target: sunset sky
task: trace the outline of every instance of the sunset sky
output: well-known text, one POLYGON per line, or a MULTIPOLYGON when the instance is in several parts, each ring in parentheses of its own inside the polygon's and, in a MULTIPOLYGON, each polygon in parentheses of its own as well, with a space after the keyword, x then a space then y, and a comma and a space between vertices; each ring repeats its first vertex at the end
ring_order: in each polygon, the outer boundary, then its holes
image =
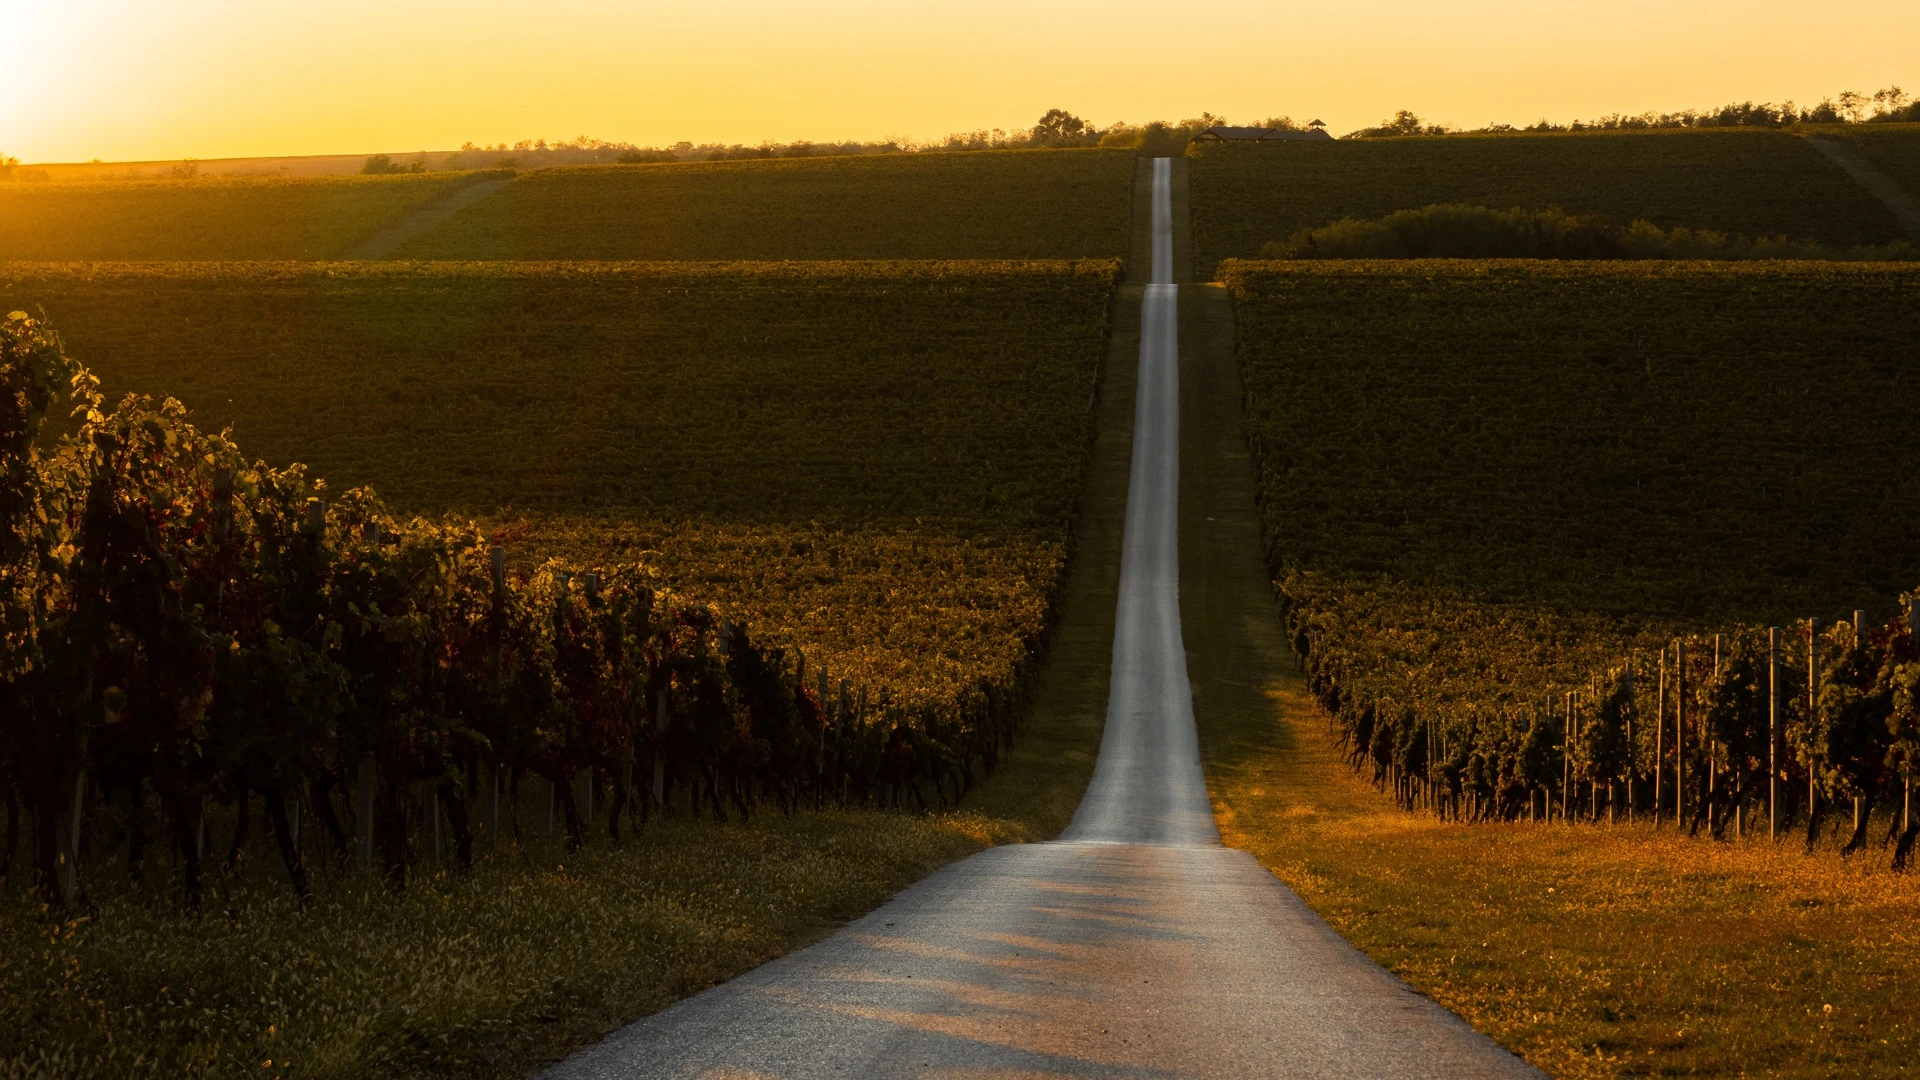
POLYGON ((1797 0, 1612 0, 1608 2, 1340 0, 1336 2, 997 0, 921 3, 904 0, 701 0, 697 2, 366 0, 5 0, 0 49, 0 151, 30 162, 407 151, 580 135, 647 144, 938 137, 955 130, 1026 127, 1045 108, 1064 107, 1098 124, 1221 113, 1239 121, 1286 113, 1348 131, 1403 108, 1458 126, 1716 105, 1734 99, 1814 101, 1842 90, 1900 84, 1920 93, 1920 2, 1873 0, 1826 9, 1797 0))

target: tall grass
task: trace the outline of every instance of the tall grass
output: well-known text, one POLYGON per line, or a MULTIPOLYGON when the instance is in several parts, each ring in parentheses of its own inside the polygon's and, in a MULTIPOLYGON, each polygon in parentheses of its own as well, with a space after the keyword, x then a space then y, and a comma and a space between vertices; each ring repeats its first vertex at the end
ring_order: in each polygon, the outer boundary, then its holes
POLYGON ((621 848, 569 852, 543 837, 484 856, 471 873, 421 877, 405 892, 390 891, 372 874, 336 873, 304 909, 291 898, 270 858, 213 880, 203 915, 182 911, 164 879, 139 887, 107 866, 93 877, 91 912, 59 922, 17 888, 0 895, 0 1077, 263 1076, 337 1077, 518 1075, 613 1027, 813 939, 932 869, 991 842, 1022 838, 1020 825, 972 812, 933 817, 826 809, 723 825, 678 819, 649 827, 621 848))

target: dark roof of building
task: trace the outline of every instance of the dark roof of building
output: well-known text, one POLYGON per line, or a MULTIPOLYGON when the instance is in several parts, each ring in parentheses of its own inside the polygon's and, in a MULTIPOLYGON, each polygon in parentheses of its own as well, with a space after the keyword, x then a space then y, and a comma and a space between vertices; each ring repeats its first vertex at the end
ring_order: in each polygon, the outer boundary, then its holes
POLYGON ((1256 142, 1279 141, 1324 140, 1332 138, 1321 128, 1311 128, 1307 130, 1285 130, 1254 127, 1216 126, 1199 133, 1193 137, 1195 141, 1237 141, 1256 142))

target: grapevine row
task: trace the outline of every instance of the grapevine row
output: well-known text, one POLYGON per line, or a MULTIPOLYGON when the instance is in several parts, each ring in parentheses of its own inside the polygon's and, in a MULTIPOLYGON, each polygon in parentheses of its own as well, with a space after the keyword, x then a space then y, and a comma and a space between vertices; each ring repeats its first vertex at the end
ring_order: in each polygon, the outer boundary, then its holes
POLYGON ((943 701, 897 701, 832 681, 827 669, 756 640, 746 626, 672 593, 640 565, 576 572, 555 562, 509 574, 505 552, 470 525, 394 517, 367 488, 332 494, 302 468, 246 461, 227 434, 196 430, 179 403, 131 395, 109 409, 94 377, 69 359, 50 326, 15 311, 0 329, 0 777, 9 801, 6 865, 12 868, 25 818, 36 884, 48 898, 82 902, 90 819, 112 813, 128 867, 138 874, 156 840, 172 843, 189 904, 201 897, 209 804, 236 804, 242 824, 259 801, 293 889, 304 897, 313 887, 297 831, 312 820, 338 862, 366 861, 399 886, 443 836, 460 865, 471 865, 475 843, 501 831, 501 794, 542 780, 574 846, 587 843, 594 792, 610 790, 609 835, 682 803, 695 815, 748 814, 765 800, 787 811, 831 801, 925 806, 960 799, 1010 744, 1016 711, 1012 688, 983 681, 943 701), (49 421, 65 396, 75 408, 69 430, 49 421))
MULTIPOLYGON (((1406 671, 1390 660, 1380 636, 1390 631, 1354 590, 1330 588, 1295 573, 1278 583, 1293 646, 1351 761, 1406 806, 1465 821, 1621 820, 1643 815, 1717 837, 1754 831, 1777 837, 1802 829, 1809 852, 1836 816, 1852 813, 1844 855, 1865 849, 1875 808, 1891 807, 1889 834, 1895 869, 1908 866, 1920 828, 1912 809, 1912 785, 1920 767, 1920 662, 1911 597, 1905 617, 1874 627, 1860 616, 1824 627, 1814 619, 1791 629, 1742 626, 1719 634, 1679 637, 1546 693, 1532 683, 1521 691, 1497 657, 1481 657, 1481 671, 1406 671)), ((1438 632, 1474 634, 1465 622, 1438 632)))

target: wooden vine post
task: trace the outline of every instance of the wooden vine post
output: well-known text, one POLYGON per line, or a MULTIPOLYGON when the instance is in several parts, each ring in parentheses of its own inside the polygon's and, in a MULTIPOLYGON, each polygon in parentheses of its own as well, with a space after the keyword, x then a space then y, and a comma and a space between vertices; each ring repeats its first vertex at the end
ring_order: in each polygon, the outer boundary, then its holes
POLYGON ((1563 776, 1561 817, 1563 825, 1569 822, 1570 794, 1572 776, 1571 769, 1571 761, 1574 743, 1574 717, 1573 692, 1567 692, 1565 696, 1566 719, 1563 729, 1563 776))
MULTIPOLYGON (((1818 663, 1818 618, 1808 618, 1808 654, 1807 658, 1808 684, 1808 717, 1811 724, 1817 711, 1819 674, 1818 663)), ((1807 811, 1810 828, 1814 818, 1818 800, 1817 771, 1810 751, 1808 765, 1808 796, 1807 811)), ((1809 845, 1813 844, 1813 834, 1809 832, 1809 845)))
POLYGON ((1779 824, 1778 796, 1780 740, 1778 689, 1778 661, 1779 627, 1769 627, 1768 677, 1769 697, 1768 707, 1769 741, 1768 759, 1769 764, 1768 805, 1769 813, 1769 841, 1777 840, 1779 824))
MULTIPOLYGON (((1625 722, 1625 732, 1627 751, 1626 793, 1627 797, 1626 815, 1629 825, 1635 820, 1635 778, 1637 771, 1637 754, 1635 748, 1633 725, 1635 710, 1630 708, 1627 712, 1625 722)), ((1627 670, 1627 702, 1632 705, 1636 686, 1637 658, 1637 653, 1630 658, 1627 670)), ((1609 811, 1609 823, 1613 824, 1613 793, 1610 786, 1609 811)))
MULTIPOLYGON (((1853 637, 1853 647, 1857 653, 1862 648, 1864 619, 1862 610, 1856 609, 1852 613, 1853 637)), ((1853 798, 1853 827, 1856 835, 1861 834, 1864 803, 1862 795, 1856 794, 1853 798)))
POLYGON ((1675 789, 1676 811, 1676 827, 1685 829, 1685 709, 1686 689, 1685 644, 1684 638, 1676 644, 1676 784, 1675 789))
POLYGON ((374 758, 370 754, 363 757, 358 766, 358 781, 356 795, 356 804, 357 843, 360 867, 364 871, 371 871, 374 840, 374 825, 373 821, 377 767, 374 758))
MULTIPOLYGON (((1911 758, 1904 769, 1903 783, 1904 793, 1902 815, 1902 834, 1905 835, 1912 827, 1913 773, 1911 758)), ((1907 615, 1910 641, 1915 647, 1920 647, 1920 594, 1916 594, 1909 602, 1907 615)))
POLYGON ((655 806, 664 811, 666 807, 665 764, 665 740, 669 719, 668 685, 663 684, 656 693, 655 734, 655 752, 653 756, 653 774, 652 793, 655 806))
POLYGON ((1655 784, 1652 816, 1656 827, 1660 824, 1664 803, 1663 799, 1665 711, 1668 678, 1667 665, 1667 646, 1663 644, 1660 656, 1659 678, 1655 717, 1656 739, 1656 749, 1653 772, 1655 784))
MULTIPOLYGON (((1702 717, 1700 721, 1702 728, 1702 744, 1706 754, 1707 777, 1706 784, 1706 795, 1709 832, 1712 833, 1712 819, 1717 800, 1717 780, 1719 765, 1718 753, 1719 747, 1715 733, 1711 731, 1706 718, 1702 717)), ((1720 673, 1722 652, 1722 634, 1715 633, 1713 640, 1713 655, 1712 678, 1717 679, 1720 673)))
MULTIPOLYGON (((490 573, 492 590, 491 651, 490 678, 492 691, 495 701, 499 699, 502 657, 502 635, 504 622, 507 554, 504 545, 494 544, 490 554, 490 573)), ((500 831, 500 760, 496 754, 489 767, 489 785, 483 805, 482 826, 488 844, 497 844, 500 831)))

